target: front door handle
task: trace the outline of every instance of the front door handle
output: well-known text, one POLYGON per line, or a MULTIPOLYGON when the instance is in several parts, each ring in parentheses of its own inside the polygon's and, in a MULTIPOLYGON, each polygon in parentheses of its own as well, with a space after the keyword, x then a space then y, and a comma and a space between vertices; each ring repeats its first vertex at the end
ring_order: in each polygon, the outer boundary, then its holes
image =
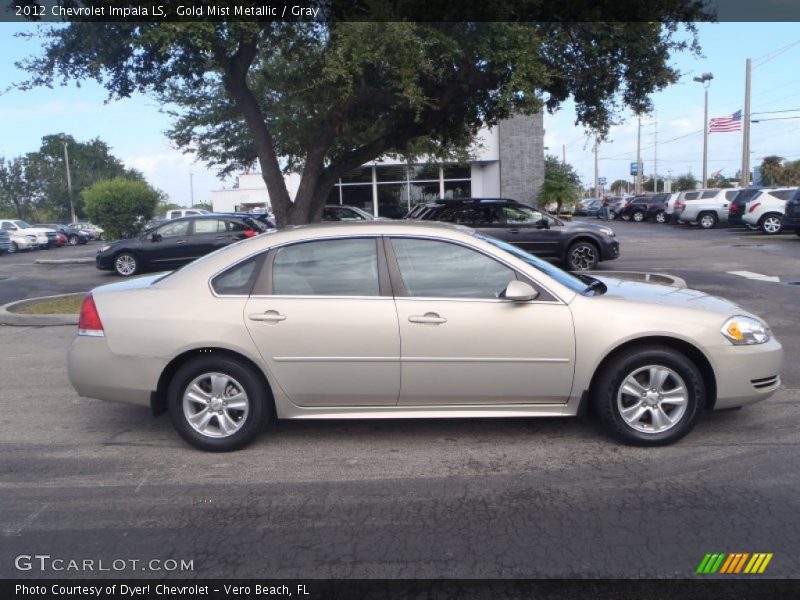
POLYGON ((286 316, 283 315, 278 312, 273 310, 270 310, 263 313, 256 313, 248 315, 248 318, 253 321, 275 322, 274 323, 286 320, 286 316))
POLYGON ((174 243, 179 244, 183 244, 187 243, 187 240, 178 240, 174 243))
POLYGON ((447 319, 442 317, 434 312, 429 312, 424 315, 414 315, 408 317, 408 321, 413 323, 430 324, 437 324, 435 325, 446 323, 447 319))
POLYGON ((521 231, 520 230, 516 228, 511 228, 513 229, 509 229, 508 232, 513 234, 517 234, 521 231))

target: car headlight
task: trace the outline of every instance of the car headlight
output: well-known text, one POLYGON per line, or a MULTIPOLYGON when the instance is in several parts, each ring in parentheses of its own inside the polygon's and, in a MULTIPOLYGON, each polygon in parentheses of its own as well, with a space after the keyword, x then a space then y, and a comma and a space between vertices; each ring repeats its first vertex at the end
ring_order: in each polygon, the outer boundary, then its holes
POLYGON ((764 323, 754 318, 743 316, 735 316, 728 319, 722 326, 721 332, 733 345, 752 345, 765 343, 771 339, 771 332, 768 326, 764 323))
POLYGON ((612 229, 603 227, 604 228, 600 228, 600 232, 607 236, 612 237, 616 234, 614 232, 612 229))
POLYGON ((105 252, 111 248, 111 245, 105 245, 98 251, 101 253, 105 252))

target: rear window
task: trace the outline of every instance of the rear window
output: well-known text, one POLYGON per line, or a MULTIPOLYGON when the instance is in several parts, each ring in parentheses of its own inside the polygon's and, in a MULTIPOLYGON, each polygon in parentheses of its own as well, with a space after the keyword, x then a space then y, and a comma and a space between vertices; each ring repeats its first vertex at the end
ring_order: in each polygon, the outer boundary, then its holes
POLYGON ((234 295, 238 296, 250 294, 261 269, 266 253, 262 253, 235 265, 212 279, 211 286, 215 293, 219 295, 234 295))
POLYGON ((739 191, 733 190, 725 192, 725 199, 729 201, 733 200, 736 196, 738 192, 739 191))
POLYGON ((792 189, 788 189, 784 190, 779 190, 770 192, 771 195, 779 199, 783 200, 787 200, 793 195, 796 190, 792 189))

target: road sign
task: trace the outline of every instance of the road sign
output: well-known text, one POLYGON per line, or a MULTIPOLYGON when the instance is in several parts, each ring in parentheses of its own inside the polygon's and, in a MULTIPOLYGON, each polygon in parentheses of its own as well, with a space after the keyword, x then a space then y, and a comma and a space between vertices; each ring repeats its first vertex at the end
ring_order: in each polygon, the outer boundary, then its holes
POLYGON ((630 165, 630 174, 634 176, 638 174, 638 166, 637 162, 631 162, 630 165))
POLYGON ((598 183, 601 185, 605 185, 607 183, 607 179, 604 177, 599 177, 598 179, 598 183))

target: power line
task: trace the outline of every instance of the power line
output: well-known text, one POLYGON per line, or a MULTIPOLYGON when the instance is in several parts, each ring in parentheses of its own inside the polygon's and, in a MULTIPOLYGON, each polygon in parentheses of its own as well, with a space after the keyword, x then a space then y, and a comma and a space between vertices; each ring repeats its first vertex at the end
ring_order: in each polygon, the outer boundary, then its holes
POLYGON ((759 64, 753 65, 753 69, 760 67, 797 45, 800 44, 800 39, 790 43, 783 47, 770 52, 762 56, 755 59, 753 61, 759 64))

